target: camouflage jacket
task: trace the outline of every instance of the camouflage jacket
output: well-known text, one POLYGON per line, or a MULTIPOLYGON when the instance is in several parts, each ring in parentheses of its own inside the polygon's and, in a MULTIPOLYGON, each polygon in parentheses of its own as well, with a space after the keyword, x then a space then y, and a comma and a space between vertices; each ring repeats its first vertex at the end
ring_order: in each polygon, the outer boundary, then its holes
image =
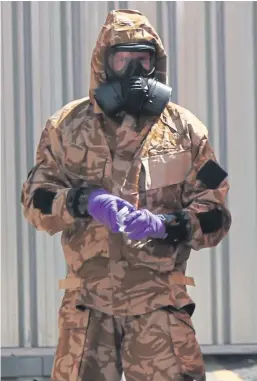
POLYGON ((186 285, 194 283, 184 275, 191 249, 197 250, 218 245, 229 229, 232 217, 224 204, 229 187, 226 178, 226 174, 218 164, 208 140, 207 129, 191 112, 170 102, 160 117, 136 119, 129 115, 123 115, 119 124, 103 115, 93 98, 93 89, 105 81, 103 58, 106 47, 121 42, 148 40, 155 41, 157 48, 156 75, 160 81, 166 83, 166 54, 158 36, 146 19, 137 12, 128 11, 122 12, 117 11, 110 13, 100 33, 91 61, 91 74, 90 97, 74 101, 65 106, 48 120, 37 150, 36 163, 23 186, 22 201, 26 218, 39 230, 52 234, 62 231, 62 244, 68 268, 67 280, 60 282, 60 287, 66 289, 61 309, 72 311, 76 306, 82 310, 87 306, 115 315, 135 315, 147 312, 166 305, 172 305, 177 308, 188 307, 191 314, 195 305, 186 292, 186 285), (136 242, 130 241, 121 233, 113 234, 104 226, 91 218, 81 219, 72 217, 67 211, 66 202, 67 192, 73 187, 85 187, 89 185, 97 185, 129 201, 137 208, 146 208, 155 213, 164 213, 185 210, 191 219, 192 229, 189 239, 175 247, 152 239, 136 242), (52 204, 51 214, 43 214, 33 206, 33 194, 38 187, 57 192, 52 204))

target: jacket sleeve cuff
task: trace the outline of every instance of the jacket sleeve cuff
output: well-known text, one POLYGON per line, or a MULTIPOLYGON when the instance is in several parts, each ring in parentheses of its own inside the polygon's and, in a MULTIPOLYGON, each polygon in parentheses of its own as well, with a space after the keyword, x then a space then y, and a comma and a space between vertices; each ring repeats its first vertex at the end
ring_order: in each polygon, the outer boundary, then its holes
POLYGON ((90 217, 89 213, 88 212, 88 206, 89 198, 92 193, 96 191, 100 194, 104 192, 104 190, 99 188, 98 186, 89 186, 91 187, 83 188, 74 188, 70 189, 67 195, 66 202, 66 207, 70 215, 76 218, 85 218, 90 217))
POLYGON ((166 233, 165 239, 159 240, 164 243, 173 244, 179 244, 180 242, 189 240, 191 236, 192 231, 191 220, 187 212, 181 211, 182 212, 177 212, 166 214, 161 215, 161 218, 164 222, 166 233))
POLYGON ((33 207, 39 210, 43 217, 56 216, 60 218, 65 222, 69 224, 69 223, 73 222, 74 218, 85 218, 89 217, 87 209, 89 196, 95 191, 103 192, 104 191, 97 186, 92 186, 84 188, 69 188, 63 189, 56 191, 52 191, 45 188, 39 188, 34 192, 33 197, 33 207))

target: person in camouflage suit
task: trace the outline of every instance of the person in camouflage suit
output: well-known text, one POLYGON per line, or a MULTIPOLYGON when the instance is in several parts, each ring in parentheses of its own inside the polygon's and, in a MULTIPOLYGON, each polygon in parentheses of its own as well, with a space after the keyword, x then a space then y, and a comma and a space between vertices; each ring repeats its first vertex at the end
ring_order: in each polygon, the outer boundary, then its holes
MULTIPOLYGON (((216 246, 228 232, 231 222, 230 214, 224 203, 228 191, 227 174, 218 164, 209 141, 206 127, 189 111, 171 102, 167 102, 160 115, 143 115, 120 111, 114 118, 105 114, 96 100, 96 89, 108 82, 105 57, 107 50, 118 44, 149 43, 154 44, 154 78, 166 85, 166 54, 159 36, 144 16, 136 10, 117 10, 110 12, 101 31, 92 56, 90 91, 89 97, 73 101, 49 118, 38 145, 36 163, 23 186, 22 199, 25 217, 37 229, 53 234, 62 232, 61 240, 68 269, 67 278, 60 281, 60 286, 65 292, 59 312, 59 338, 51 378, 60 381, 120 381, 123 371, 127 381, 160 381, 205 380, 204 362, 191 319, 195 306, 187 292, 186 285, 194 286, 194 279, 185 275, 187 262, 191 251, 216 246), (119 232, 119 212, 126 205, 129 213, 124 222, 125 232, 119 232)), ((130 58, 147 68, 149 55, 132 54, 130 58)))

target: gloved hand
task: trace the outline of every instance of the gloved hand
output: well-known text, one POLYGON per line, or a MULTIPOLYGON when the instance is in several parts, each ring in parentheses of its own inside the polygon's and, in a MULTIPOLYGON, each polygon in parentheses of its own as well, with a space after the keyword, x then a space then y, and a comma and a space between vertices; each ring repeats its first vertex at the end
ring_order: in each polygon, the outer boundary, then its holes
POLYGON ((136 209, 130 203, 118 197, 111 194, 103 189, 99 189, 92 192, 88 199, 88 205, 87 209, 88 213, 95 219, 109 227, 113 233, 117 233, 119 230, 119 221, 117 215, 118 211, 122 209, 124 206, 128 206, 129 211, 133 211, 136 209))
POLYGON ((159 215, 155 215, 146 209, 141 209, 143 210, 138 210, 131 213, 126 217, 124 223, 125 227, 125 231, 129 239, 135 240, 139 240, 144 239, 149 237, 163 239, 167 236, 165 227, 164 220, 163 221, 159 215))

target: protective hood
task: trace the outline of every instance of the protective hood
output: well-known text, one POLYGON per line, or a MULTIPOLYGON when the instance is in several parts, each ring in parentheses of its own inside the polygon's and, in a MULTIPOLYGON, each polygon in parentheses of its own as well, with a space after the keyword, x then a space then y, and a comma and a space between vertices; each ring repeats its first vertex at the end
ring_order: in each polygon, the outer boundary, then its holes
POLYGON ((142 15, 139 11, 126 9, 124 10, 117 10, 111 11, 108 15, 105 23, 101 30, 95 47, 93 51, 91 62, 91 73, 89 94, 91 103, 94 105, 94 113, 102 113, 94 98, 94 89, 99 87, 99 85, 106 82, 106 78, 104 60, 106 49, 114 45, 124 43, 136 43, 146 41, 154 43, 156 48, 156 65, 155 78, 166 85, 167 79, 167 56, 160 38, 155 30, 151 25, 146 17, 142 15))

